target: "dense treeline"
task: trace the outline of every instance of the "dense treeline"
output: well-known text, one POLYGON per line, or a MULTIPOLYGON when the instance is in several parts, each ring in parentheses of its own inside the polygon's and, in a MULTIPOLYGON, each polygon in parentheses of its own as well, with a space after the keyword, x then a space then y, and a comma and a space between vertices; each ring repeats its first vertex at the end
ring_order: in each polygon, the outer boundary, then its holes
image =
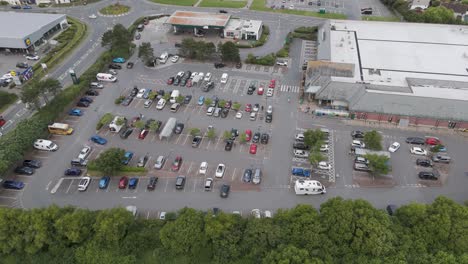
POLYGON ((2 263, 188 263, 298 263, 468 263, 468 208, 441 196, 430 205, 413 203, 399 208, 394 216, 390 216, 384 211, 373 208, 368 202, 361 200, 330 199, 317 210, 307 205, 300 205, 292 209, 278 211, 273 218, 254 219, 223 213, 213 216, 212 212, 207 213, 186 208, 179 211, 175 220, 135 220, 131 214, 122 208, 94 211, 69 207, 59 208, 54 206, 43 209, 24 210, 0 208, 0 258, 2 263))

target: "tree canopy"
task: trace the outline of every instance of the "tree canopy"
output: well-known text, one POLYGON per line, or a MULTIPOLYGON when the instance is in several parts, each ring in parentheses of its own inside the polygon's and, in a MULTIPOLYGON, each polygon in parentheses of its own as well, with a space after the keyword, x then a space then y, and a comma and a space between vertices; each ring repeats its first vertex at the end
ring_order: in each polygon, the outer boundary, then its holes
POLYGON ((121 57, 128 58, 131 53, 131 47, 132 34, 121 24, 117 24, 110 30, 106 31, 103 35, 101 42, 102 47, 109 47, 111 53, 113 57, 121 57))
POLYGON ((118 148, 109 148, 103 152, 93 161, 92 162, 92 166, 96 168, 98 170, 102 172, 107 174, 112 175, 123 167, 122 160, 124 158, 125 150, 118 148))

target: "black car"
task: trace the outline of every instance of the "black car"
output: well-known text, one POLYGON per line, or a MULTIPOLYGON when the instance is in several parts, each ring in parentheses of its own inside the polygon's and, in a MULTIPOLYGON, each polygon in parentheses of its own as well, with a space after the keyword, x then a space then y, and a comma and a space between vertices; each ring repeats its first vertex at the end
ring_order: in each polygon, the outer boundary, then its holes
POLYGON ((82 102, 86 102, 91 103, 93 102, 93 99, 89 97, 83 97, 78 101, 82 102))
POLYGON ((78 168, 68 168, 70 169, 66 169, 64 173, 65 176, 80 176, 82 172, 82 170, 78 168))
POLYGON ((16 67, 24 69, 28 68, 29 66, 27 63, 19 62, 16 64, 16 67))
POLYGON ((176 189, 180 189, 179 190, 184 188, 185 182, 185 176, 177 176, 176 181, 176 189))
POLYGON ((251 84, 248 88, 247 93, 248 95, 252 95, 256 89, 256 87, 252 85, 251 84))
POLYGON ((260 142, 263 144, 268 144, 269 139, 269 135, 267 133, 263 133, 261 136, 261 138, 260 142))
POLYGON ((180 43, 175 43, 174 46, 178 48, 182 47, 182 44, 180 43))
POLYGON ((200 136, 195 136, 192 141, 192 147, 194 147, 195 148, 199 146, 202 140, 202 137, 200 136))
POLYGON ((135 96, 137 95, 139 91, 137 87, 135 86, 130 93, 129 96, 133 97, 137 97, 135 96))
POLYGON ((120 133, 120 138, 122 139, 126 139, 132 134, 133 130, 133 128, 128 128, 126 129, 122 129, 120 133))
POLYGON ((416 137, 409 137, 406 139, 406 143, 411 144, 423 145, 425 144, 425 140, 424 138, 416 137))
POLYGON ((310 148, 309 146, 302 142, 297 142, 293 144, 293 148, 295 149, 302 150, 309 150, 310 148))
POLYGON ((34 169, 30 167, 24 166, 18 166, 20 167, 16 167, 14 171, 15 173, 25 175, 32 175, 34 173, 34 169))
POLYGON ((40 168, 42 165, 41 161, 37 160, 24 160, 23 162, 23 166, 24 166, 32 168, 40 168))
POLYGON ((134 97, 130 96, 127 97, 123 100, 121 104, 122 106, 126 106, 130 105, 130 104, 133 100, 134 97))
POLYGON ((231 130, 231 139, 233 140, 240 135, 239 134, 239 133, 237 129, 233 128, 231 130))
POLYGON ((432 167, 433 165, 432 161, 428 159, 417 159, 416 162, 417 165, 424 167, 432 167))
POLYGON ((439 176, 438 173, 427 171, 422 171, 420 172, 419 172, 418 176, 420 179, 429 180, 438 180, 439 176))
POLYGON ((99 94, 99 92, 94 90, 88 90, 85 94, 89 96, 98 96, 99 94))
POLYGON ((191 71, 186 71, 183 76, 182 79, 183 79, 187 80, 191 77, 192 73, 191 71))
POLYGON ((225 147, 225 151, 231 151, 233 146, 233 140, 227 140, 226 143, 225 147))
POLYGON ((154 132, 159 132, 162 128, 162 123, 163 125, 162 121, 158 120, 156 120, 157 127, 158 129, 154 132))
POLYGON ((184 124, 182 123, 177 123, 174 129, 174 133, 177 134, 181 134, 181 132, 182 132, 184 128, 184 124))
POLYGON ((218 62, 219 63, 214 63, 214 67, 217 68, 221 68, 225 67, 225 64, 218 62))
POLYGON ((227 198, 229 194, 230 189, 230 185, 226 184, 223 184, 220 190, 220 196, 223 198, 227 198))
POLYGON ((242 181, 248 183, 250 183, 252 179, 252 170, 250 169, 246 169, 242 178, 242 181))
POLYGON ((154 190, 156 186, 158 179, 158 177, 153 177, 155 176, 151 177, 150 176, 149 181, 147 187, 148 190, 154 190))
POLYGON ((226 118, 227 117, 229 113, 229 109, 225 108, 223 108, 221 112, 221 116, 222 118, 226 118))
POLYGON ((205 92, 207 92, 212 89, 214 88, 214 82, 210 82, 212 81, 208 82, 204 85, 206 86, 203 86, 202 90, 205 92))
POLYGON ((351 134, 352 138, 364 138, 364 132, 356 130, 354 131, 352 131, 351 134))
POLYGON ((238 63, 237 62, 235 67, 238 69, 242 68, 242 64, 243 63, 239 62, 238 63))
POLYGON ((109 69, 122 69, 122 66, 118 64, 112 63, 110 64, 109 65, 109 69))
POLYGON ((128 62, 126 68, 128 69, 132 69, 134 65, 134 63, 132 62, 128 62))
POLYGON ((79 102, 78 102, 76 106, 79 107, 89 107, 90 103, 82 101, 81 101, 79 102))
POLYGON ((225 10, 224 10, 219 10, 219 13, 224 13, 225 14, 229 12, 225 10))
POLYGON ((253 143, 258 143, 260 139, 261 133, 259 132, 255 132, 253 137, 252 140, 253 143))
POLYGON ((272 114, 266 114, 265 118, 265 122, 267 123, 271 123, 272 121, 272 114))
POLYGON ((192 98, 192 95, 186 95, 184 99, 184 104, 189 104, 192 98))

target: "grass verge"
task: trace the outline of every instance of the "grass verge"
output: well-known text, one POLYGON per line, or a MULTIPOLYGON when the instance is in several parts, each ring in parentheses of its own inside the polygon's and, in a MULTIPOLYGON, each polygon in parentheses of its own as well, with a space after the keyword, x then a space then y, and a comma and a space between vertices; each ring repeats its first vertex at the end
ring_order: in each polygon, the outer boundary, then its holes
POLYGON ((362 16, 362 20, 365 21, 378 21, 395 22, 400 22, 400 20, 399 18, 394 16, 392 17, 374 16, 362 16))
POLYGON ((278 13, 290 14, 315 17, 333 19, 346 19, 346 15, 342 14, 329 13, 321 14, 317 12, 299 10, 281 9, 272 9, 265 6, 265 0, 253 0, 253 1, 250 7, 250 10, 264 11, 278 13))
POLYGON ((18 96, 15 94, 2 91, 0 91, 0 113, 6 110, 10 105, 14 103, 18 100, 18 96))
POLYGON ((200 3, 199 7, 216 7, 235 8, 240 8, 244 7, 247 3, 247 1, 233 1, 215 0, 204 0, 200 3))
POLYGON ((151 0, 152 2, 162 4, 171 5, 188 6, 193 6, 196 2, 197 4, 197 0, 176 0, 178 1, 170 0, 151 0))
POLYGON ((129 12, 130 8, 129 6, 123 5, 117 3, 117 4, 107 6, 101 9, 99 12, 104 15, 118 15, 123 14, 129 12))
MULTIPOLYGON (((142 176, 147 175, 147 172, 145 168, 137 167, 124 167, 123 166, 122 171, 114 173, 111 177, 127 176, 131 175, 132 176, 142 176)), ((88 168, 87 173, 88 175, 93 176, 108 176, 108 175, 97 170, 91 169, 88 168)))

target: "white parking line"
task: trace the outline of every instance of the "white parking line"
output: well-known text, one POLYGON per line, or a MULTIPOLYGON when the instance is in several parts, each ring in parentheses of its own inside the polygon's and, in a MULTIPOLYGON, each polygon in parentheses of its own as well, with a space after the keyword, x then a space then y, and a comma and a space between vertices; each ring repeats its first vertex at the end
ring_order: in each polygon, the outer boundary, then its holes
POLYGON ((68 188, 67 189, 66 193, 68 194, 69 191, 71 187, 74 180, 71 180, 68 188))
POLYGON ((185 145, 187 141, 187 140, 190 135, 187 135, 185 138, 183 145, 185 145))
POLYGON ((179 141, 181 136, 183 135, 181 134, 179 134, 178 138, 176 140, 175 144, 178 144, 179 141))
POLYGON ((234 168, 234 170, 231 178, 234 182, 235 176, 235 175, 237 168, 234 168))
POLYGON ((0 196, 0 199, 10 199, 15 200, 18 198, 14 197, 4 196, 0 196))
POLYGON ((191 162, 186 174, 188 175, 190 172, 193 165, 193 162, 191 162))
POLYGON ((219 137, 215 147, 215 149, 218 149, 218 146, 221 140, 221 137, 219 137))
POLYGON ((167 180, 166 183, 164 190, 164 192, 167 192, 167 188, 169 183, 169 180, 167 180))
POLYGON ((194 182, 192 192, 196 192, 196 187, 198 179, 197 181, 195 178, 194 182))

